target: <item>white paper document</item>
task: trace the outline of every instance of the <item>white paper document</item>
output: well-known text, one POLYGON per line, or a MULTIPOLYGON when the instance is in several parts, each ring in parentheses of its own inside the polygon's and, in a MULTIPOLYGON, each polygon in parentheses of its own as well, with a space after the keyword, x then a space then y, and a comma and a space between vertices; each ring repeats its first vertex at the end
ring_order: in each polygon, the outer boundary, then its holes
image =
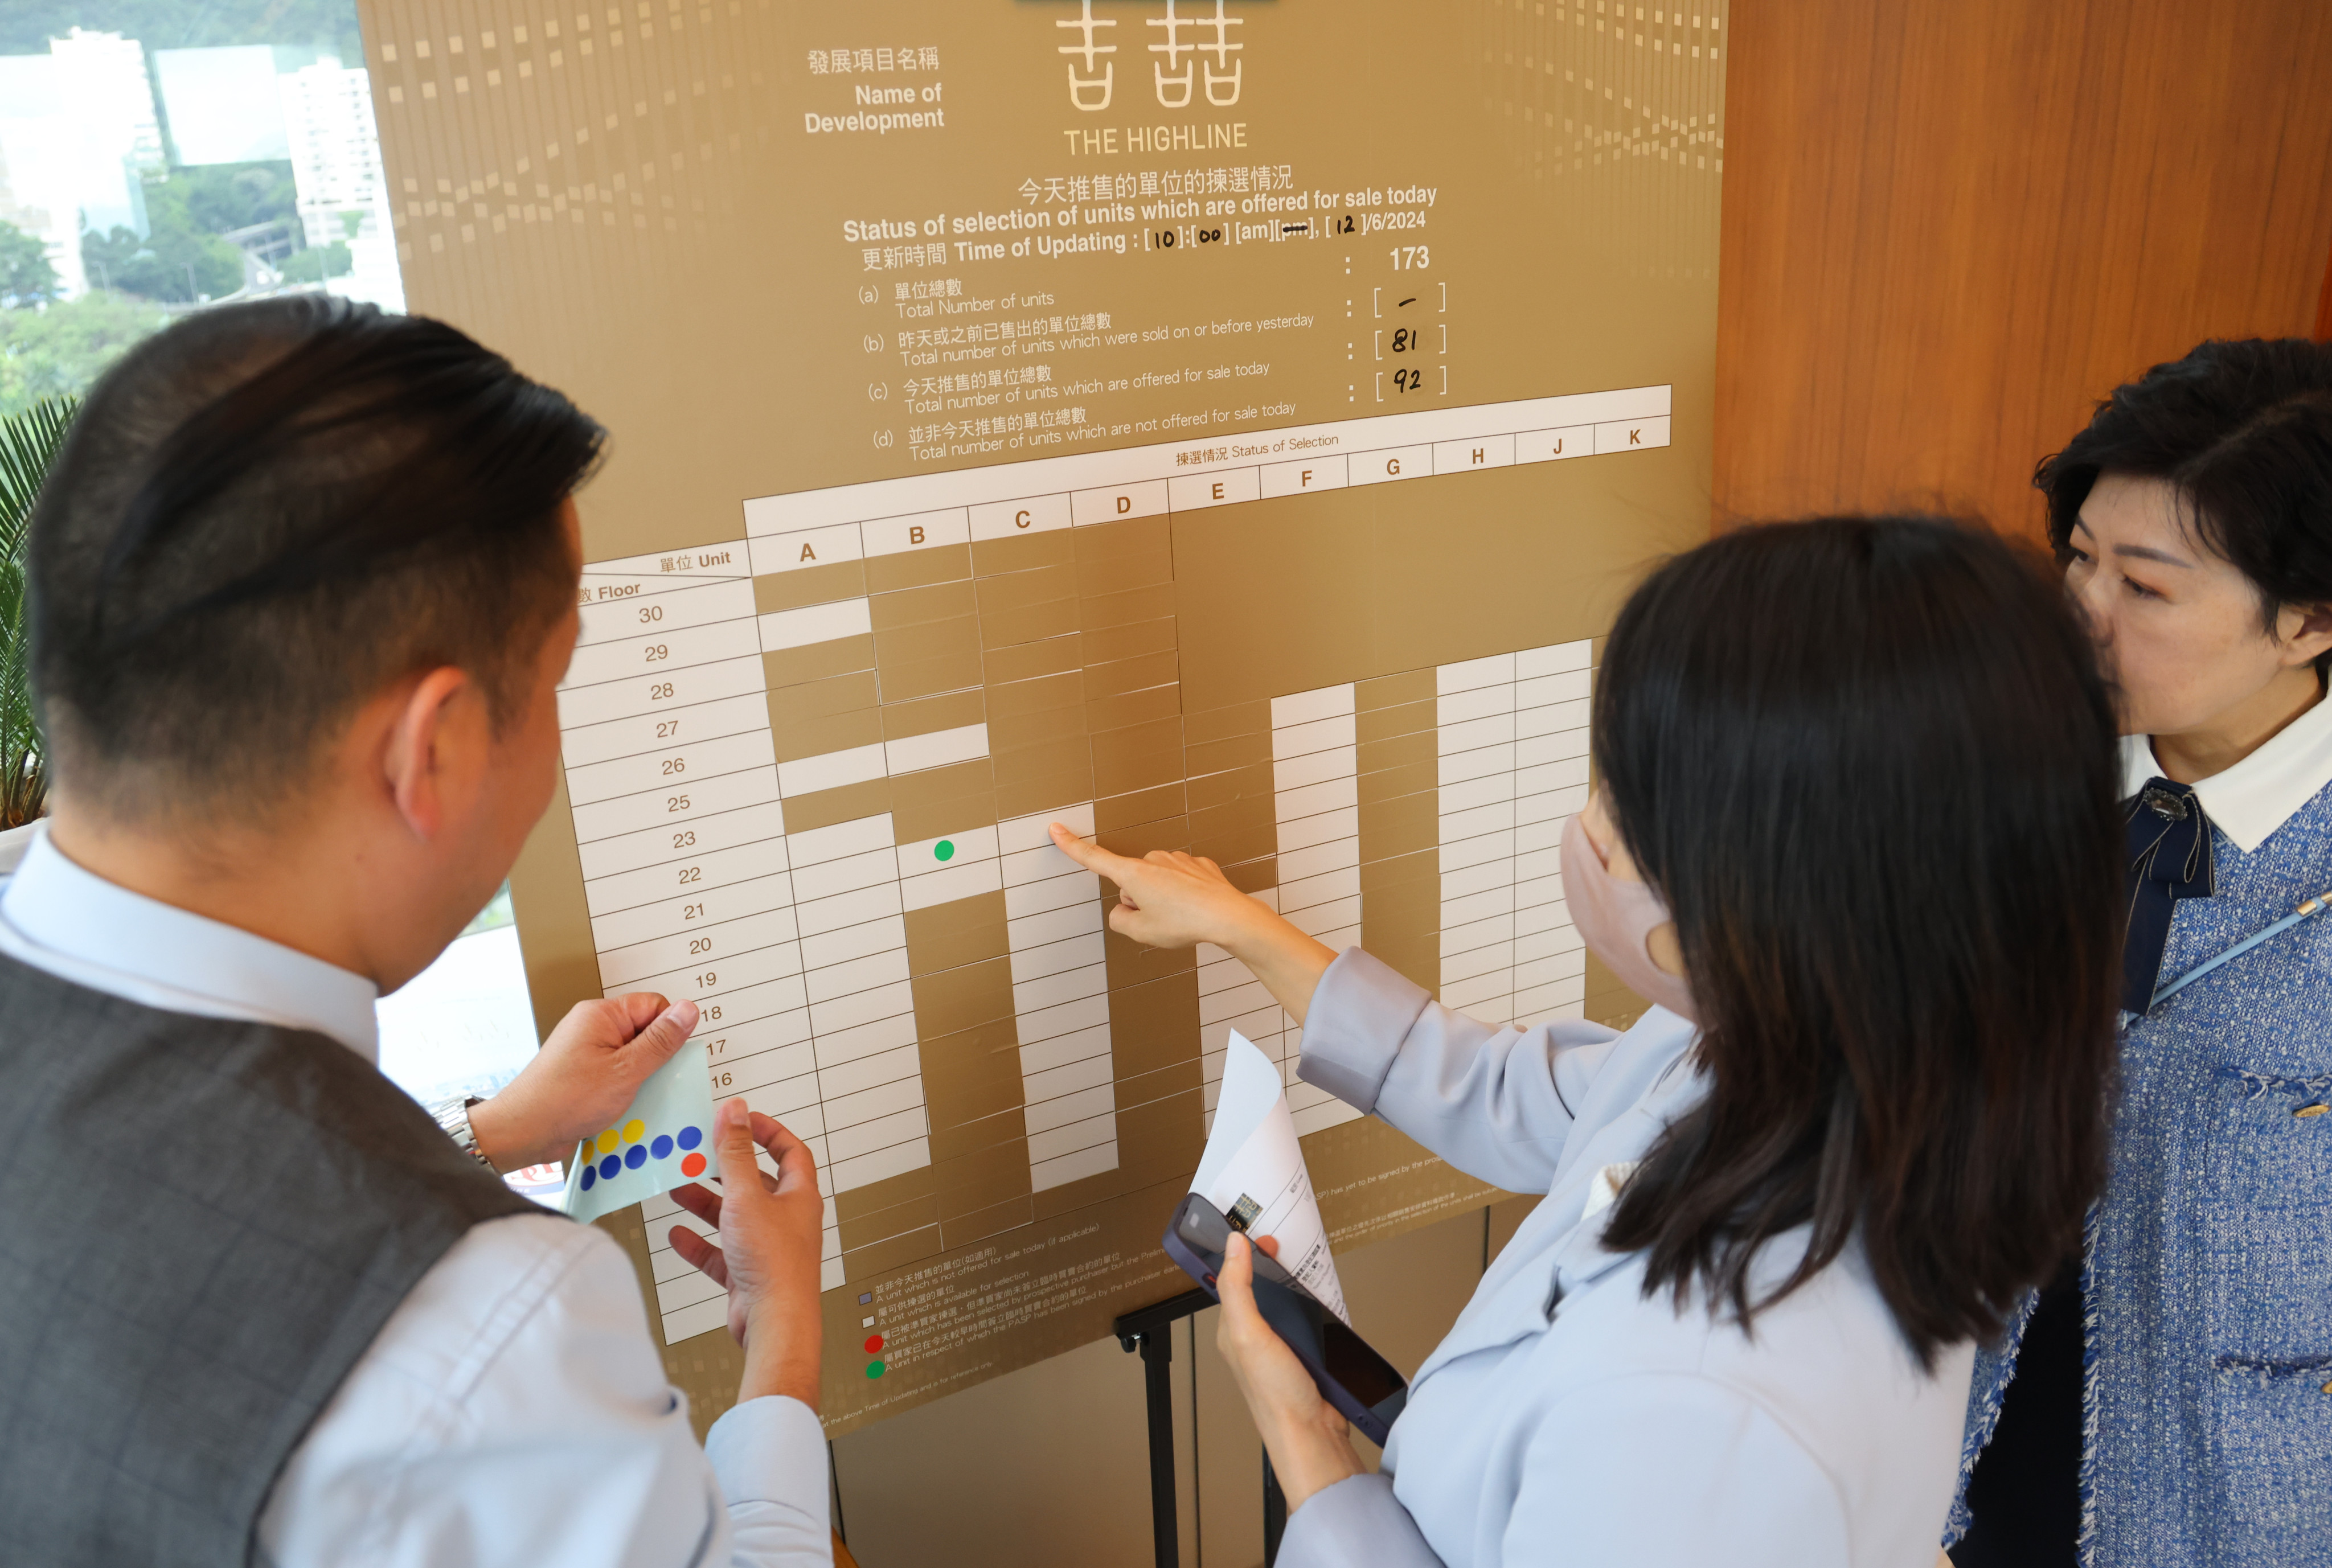
POLYGON ((1250 1236, 1272 1236, 1278 1244, 1278 1261, 1299 1283, 1348 1323, 1350 1319, 1326 1234, 1286 1100, 1280 1068, 1235 1029, 1230 1034, 1212 1131, 1190 1187, 1250 1236))

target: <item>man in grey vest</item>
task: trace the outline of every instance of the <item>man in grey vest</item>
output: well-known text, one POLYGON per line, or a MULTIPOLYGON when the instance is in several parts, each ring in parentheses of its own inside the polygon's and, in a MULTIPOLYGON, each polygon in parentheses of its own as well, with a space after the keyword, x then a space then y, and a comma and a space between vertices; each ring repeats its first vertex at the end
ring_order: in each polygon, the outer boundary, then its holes
POLYGON ((817 1420, 819 1194, 807 1149, 737 1100, 716 1121, 724 1170, 775 1172, 683 1200, 719 1238, 678 1232, 681 1254, 726 1285, 747 1363, 738 1398, 701 1450, 662 1371, 629 1261, 609 1238, 517 1199, 494 1172, 561 1156, 695 1028, 694 1008, 640 995, 579 1007, 508 1090, 435 1120, 376 1071, 373 1000, 422 970, 496 889, 556 785, 558 685, 576 640, 579 541, 571 494, 597 463, 604 433, 569 402, 450 328, 314 296, 200 313, 139 346, 94 388, 59 457, 33 521, 28 598, 35 687, 53 775, 53 817, 0 897, 0 1558, 50 1565, 558 1563, 562 1568, 830 1562, 825 1448, 817 1420))

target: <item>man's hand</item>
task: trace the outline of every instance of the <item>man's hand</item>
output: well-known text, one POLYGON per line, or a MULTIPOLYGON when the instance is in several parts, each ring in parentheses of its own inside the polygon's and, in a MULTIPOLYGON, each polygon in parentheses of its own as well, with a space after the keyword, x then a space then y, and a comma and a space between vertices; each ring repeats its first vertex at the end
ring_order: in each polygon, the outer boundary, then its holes
MULTIPOLYGON (((1263 1319, 1254 1299, 1252 1250, 1246 1236, 1231 1236, 1216 1281, 1221 1307, 1217 1348, 1229 1366, 1264 1442, 1292 1515, 1314 1494, 1365 1469, 1352 1445, 1348 1423, 1321 1395, 1303 1363, 1263 1319)), ((1278 1255, 1275 1239, 1264 1237, 1258 1243, 1270 1257, 1278 1255)))
POLYGON ((1222 948, 1241 961, 1297 1023, 1304 1019, 1318 980, 1335 960, 1334 952, 1232 884, 1213 860, 1177 851, 1153 851, 1137 861, 1086 842, 1057 822, 1050 829, 1054 844, 1074 862, 1116 884, 1121 897, 1108 917, 1112 930, 1148 946, 1177 949, 1205 942, 1222 948))
POLYGON ((786 1393, 817 1410, 822 1330, 819 1282, 823 1212, 813 1159, 807 1146, 772 1118, 751 1112, 741 1097, 723 1104, 716 1113, 714 1135, 721 1160, 720 1197, 695 1183, 672 1190, 673 1200, 719 1232, 718 1247, 686 1227, 674 1226, 668 1237, 676 1253, 729 1291, 729 1327, 747 1353, 739 1401, 786 1393), (772 1179, 757 1164, 757 1145, 776 1160, 779 1174, 772 1179))
POLYGON ((652 992, 578 1003, 558 1026, 526 1068, 497 1095, 472 1108, 471 1122, 478 1147, 499 1171, 506 1172, 570 1157, 578 1140, 600 1133, 635 1099, 641 1083, 676 1053, 696 1028, 699 1010, 692 1001, 672 1003, 652 992))

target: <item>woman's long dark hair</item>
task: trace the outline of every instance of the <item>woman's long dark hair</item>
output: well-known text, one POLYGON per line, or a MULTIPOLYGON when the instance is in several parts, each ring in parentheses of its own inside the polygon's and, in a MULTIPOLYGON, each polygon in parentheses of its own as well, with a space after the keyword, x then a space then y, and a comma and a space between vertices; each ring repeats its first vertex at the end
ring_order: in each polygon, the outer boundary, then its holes
POLYGON ((2043 1281, 2077 1244, 2083 1212, 2103 1183, 2120 931, 2116 722, 2089 646, 2047 567, 1980 531, 1935 520, 1839 518, 1744 529, 1668 562, 1634 593, 1610 635, 1594 702, 1593 750, 1608 805, 1632 857, 1671 905, 1705 1034, 1697 1050, 1712 1083, 1706 1100, 1671 1125, 1623 1190, 1604 1244, 1648 1255, 1647 1292, 1671 1286, 1680 1305, 1696 1281, 1744 1321, 1828 1266, 1859 1236, 1876 1285, 1923 1363, 1944 1343, 1995 1335, 2022 1291, 2043 1281), (1752 1292, 1751 1262, 1764 1241, 1802 1226, 1811 1231, 1802 1262, 1770 1292, 1752 1292))

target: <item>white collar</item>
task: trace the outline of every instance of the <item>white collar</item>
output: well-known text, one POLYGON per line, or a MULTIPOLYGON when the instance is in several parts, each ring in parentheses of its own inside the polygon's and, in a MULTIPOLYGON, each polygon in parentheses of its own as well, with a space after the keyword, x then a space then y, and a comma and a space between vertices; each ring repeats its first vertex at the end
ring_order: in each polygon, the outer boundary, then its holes
POLYGON ((161 1009, 316 1031, 339 1041, 372 1064, 378 1061, 377 987, 363 977, 248 932, 134 893, 81 868, 53 846, 43 826, 0 895, 0 952, 72 983, 161 1009))
MULTIPOLYGON (((2332 696, 2308 709, 2239 762, 2193 785, 2209 819, 2248 856, 2332 781, 2332 696)), ((2147 735, 2122 737, 2123 796, 2131 798, 2161 771, 2147 735)))

